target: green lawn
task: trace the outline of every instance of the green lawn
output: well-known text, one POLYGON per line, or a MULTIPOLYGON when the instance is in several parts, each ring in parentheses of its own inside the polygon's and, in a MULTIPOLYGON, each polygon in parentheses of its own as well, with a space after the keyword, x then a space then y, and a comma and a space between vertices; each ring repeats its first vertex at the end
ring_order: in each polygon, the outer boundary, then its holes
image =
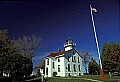
MULTIPOLYGON (((93 81, 89 81, 82 78, 78 78, 70 77, 72 78, 66 77, 52 77, 50 78, 45 78, 46 82, 91 82, 93 81)), ((36 78, 29 80, 24 81, 26 82, 41 82, 41 80, 38 76, 38 78, 36 78)))
MULTIPOLYGON (((120 76, 111 76, 113 77, 105 76, 109 79, 106 81, 100 81, 99 77, 100 79, 100 76, 98 75, 83 75, 85 76, 75 77, 58 77, 44 78, 48 81, 45 82, 100 82, 98 81, 103 82, 119 82, 120 80, 120 76), (92 81, 93 80, 95 81, 92 81)), ((40 82, 40 77, 36 78, 35 78, 31 80, 26 81, 28 82, 40 82)))
POLYGON ((48 77, 47 82, 93 82, 91 81, 85 80, 81 78, 62 78, 58 77, 60 78, 49 78, 48 77))
POLYGON ((107 76, 108 80, 108 81, 105 82, 120 82, 120 76, 113 76, 111 77, 107 76))
POLYGON ((26 82, 41 82, 41 77, 37 77, 29 80, 24 81, 26 82))
MULTIPOLYGON (((84 76, 76 77, 71 77, 74 78, 85 78, 89 79, 100 80, 100 75, 82 75, 84 76)), ((108 81, 115 80, 120 80, 120 76, 115 76, 109 77, 109 75, 105 75, 106 78, 108 78, 108 81)))
POLYGON ((90 79, 99 80, 100 76, 101 75, 82 75, 84 76, 76 77, 71 77, 74 78, 85 78, 90 79))

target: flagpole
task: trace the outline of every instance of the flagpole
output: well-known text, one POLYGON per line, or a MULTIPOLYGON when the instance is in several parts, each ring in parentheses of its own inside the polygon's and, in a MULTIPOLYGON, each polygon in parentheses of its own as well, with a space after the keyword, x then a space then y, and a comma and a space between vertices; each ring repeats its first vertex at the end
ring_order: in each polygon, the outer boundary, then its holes
MULTIPOLYGON (((103 80, 107 80, 106 76, 105 78, 104 75, 104 71, 103 71, 101 59, 99 46, 97 36, 96 29, 95 25, 94 18, 92 11, 94 11, 91 9, 93 9, 91 5, 90 6, 91 16, 93 28, 94 28, 94 33, 96 42, 98 54, 99 55, 100 65, 101 70, 100 71, 101 78, 99 79, 103 80)), ((97 10, 96 11, 97 13, 97 10)))
POLYGON ((97 37, 95 24, 93 15, 92 10, 91 4, 90 6, 91 14, 92 22, 94 30, 95 39, 96 41, 97 49, 99 57, 100 63, 100 67, 102 70, 102 65, 101 61, 100 52, 98 41, 97 37))

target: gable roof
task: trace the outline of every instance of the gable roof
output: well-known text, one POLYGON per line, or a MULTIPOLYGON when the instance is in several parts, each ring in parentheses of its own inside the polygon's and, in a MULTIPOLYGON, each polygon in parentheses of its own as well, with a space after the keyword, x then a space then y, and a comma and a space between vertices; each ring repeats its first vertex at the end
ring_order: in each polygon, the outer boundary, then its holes
POLYGON ((83 57, 80 53, 80 52, 75 49, 74 49, 79 55, 79 57, 80 55, 82 59, 83 57))
POLYGON ((55 53, 50 53, 47 57, 46 55, 46 59, 48 57, 54 57, 64 55, 64 54, 73 50, 74 50, 83 58, 81 54, 80 55, 80 51, 79 53, 76 49, 72 49, 67 51, 62 51, 55 53))
POLYGON ((41 62, 40 62, 37 67, 38 68, 44 69, 45 65, 45 60, 41 62))
POLYGON ((66 53, 66 51, 60 51, 62 52, 52 53, 47 56, 48 57, 54 57, 59 56, 66 53))

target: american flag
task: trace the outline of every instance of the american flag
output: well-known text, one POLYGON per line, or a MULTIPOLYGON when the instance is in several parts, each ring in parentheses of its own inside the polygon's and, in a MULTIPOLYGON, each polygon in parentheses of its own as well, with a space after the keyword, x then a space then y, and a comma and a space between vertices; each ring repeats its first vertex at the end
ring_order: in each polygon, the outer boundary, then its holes
POLYGON ((97 9, 95 8, 91 8, 92 11, 97 12, 97 9))

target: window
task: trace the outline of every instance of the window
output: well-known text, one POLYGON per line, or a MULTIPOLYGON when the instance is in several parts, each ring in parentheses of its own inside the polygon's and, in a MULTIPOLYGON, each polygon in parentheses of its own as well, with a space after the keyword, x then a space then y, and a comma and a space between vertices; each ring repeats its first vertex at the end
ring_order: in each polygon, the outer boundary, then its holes
POLYGON ((76 71, 76 67, 74 63, 73 68, 74 66, 74 71, 76 71))
POLYGON ((70 63, 70 59, 69 58, 70 58, 68 54, 68 63, 69 61, 70 63))
POLYGON ((55 68, 54 65, 54 61, 53 64, 53 68, 55 68))
POLYGON ((80 72, 80 65, 78 65, 78 69, 80 72))
POLYGON ((76 62, 76 56, 72 56, 72 62, 76 62))
POLYGON ((69 78, 71 75, 69 72, 68 74, 69 78))
POLYGON ((47 59, 47 65, 49 65, 49 59, 47 59))
POLYGON ((74 56, 74 62, 76 62, 76 56, 74 56))
POLYGON ((74 62, 74 57, 72 55, 72 62, 74 62))
POLYGON ((79 76, 81 76, 81 73, 79 73, 79 76))
POLYGON ((78 65, 79 71, 82 71, 80 69, 80 65, 78 65))
POLYGON ((60 58, 58 56, 58 62, 60 62, 60 58))
POLYGON ((37 70, 39 74, 40 70, 40 69, 37 70))
POLYGON ((75 54, 74 50, 73 52, 73 56, 75 54))
POLYGON ((46 68, 46 75, 48 75, 48 68, 46 68))
POLYGON ((68 64, 68 71, 70 71, 70 64, 68 64))
POLYGON ((78 56, 78 61, 80 64, 80 58, 78 56))
POLYGON ((58 65, 58 72, 60 72, 60 65, 58 65))

